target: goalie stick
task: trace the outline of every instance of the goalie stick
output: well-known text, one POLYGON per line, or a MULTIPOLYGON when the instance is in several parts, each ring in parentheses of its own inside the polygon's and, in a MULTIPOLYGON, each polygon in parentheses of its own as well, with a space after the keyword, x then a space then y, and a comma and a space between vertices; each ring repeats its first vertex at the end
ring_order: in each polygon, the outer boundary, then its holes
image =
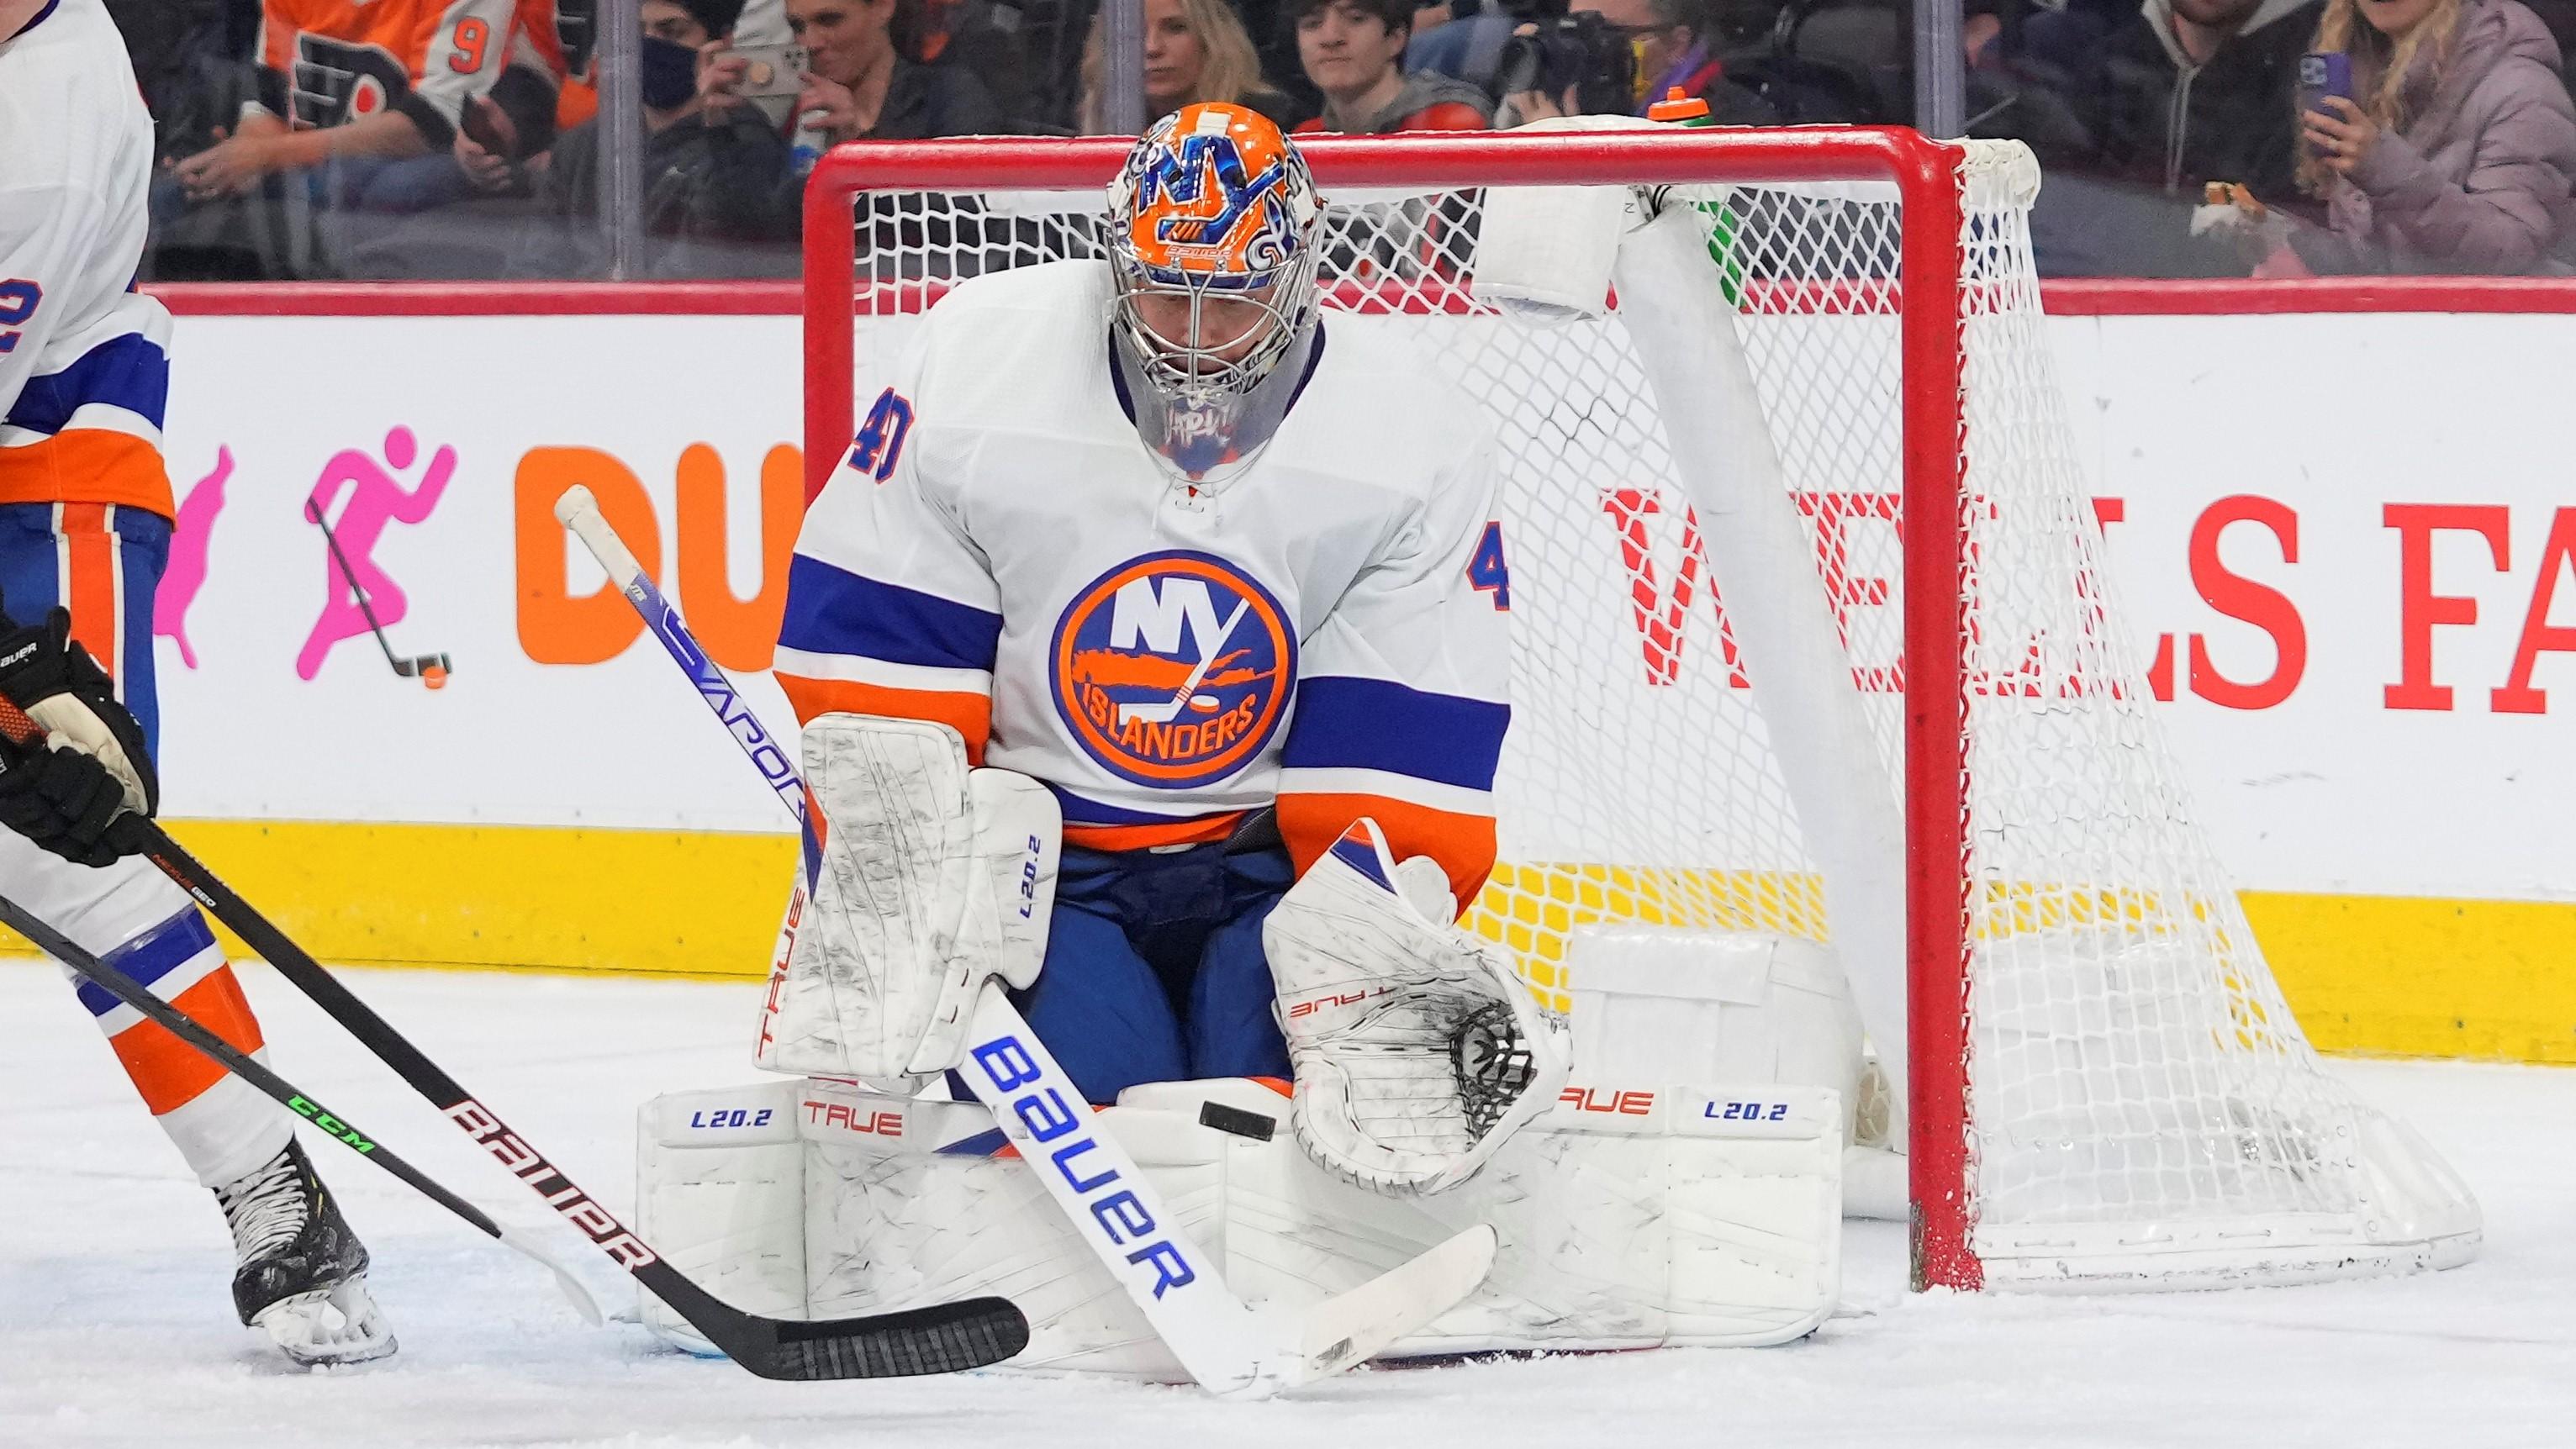
MULTIPOLYGON (((1297 1315, 1257 1312, 1234 1295, 1121 1144, 1096 1128, 1082 1096, 995 982, 987 982, 971 1016, 960 1073, 1085 1242, 1193 1379, 1219 1397, 1263 1398, 1352 1368, 1455 1305, 1485 1280, 1497 1242, 1490 1226, 1474 1226, 1360 1286, 1297 1315)), ((785 751, 764 728, 602 515, 588 488, 576 484, 557 499, 555 514, 588 548, 800 825, 806 826, 806 792, 785 751)), ((801 915, 805 874, 800 873, 789 917, 801 915)), ((802 831, 810 863, 815 842, 809 829, 802 831)))
MULTIPOLYGON (((809 1322, 751 1315, 719 1301, 685 1277, 476 1099, 149 818, 128 813, 110 827, 119 847, 147 858, 532 1190, 728 1357, 760 1377, 785 1380, 871 1378, 954 1372, 998 1363, 1025 1348, 1029 1331, 1025 1316, 1006 1298, 983 1297, 888 1314, 809 1322)), ((0 733, 22 744, 44 739, 43 731, 13 703, 0 698, 0 733)))

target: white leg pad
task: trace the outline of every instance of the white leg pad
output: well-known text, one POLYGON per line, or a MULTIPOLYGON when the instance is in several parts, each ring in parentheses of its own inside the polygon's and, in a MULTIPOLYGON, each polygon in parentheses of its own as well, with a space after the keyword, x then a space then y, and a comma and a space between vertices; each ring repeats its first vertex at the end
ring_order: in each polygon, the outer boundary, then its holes
MULTIPOLYGON (((1007 1368, 1091 1372, 1177 1383, 1189 1379, 1025 1165, 1015 1158, 990 1156, 1001 1143, 990 1112, 978 1104, 898 1099, 840 1083, 807 1083, 807 1299, 814 1318, 878 1312, 993 1292, 1017 1302, 1032 1323, 1032 1343, 1007 1368)), ((1217 1132, 1112 1108, 1100 1114, 1099 1123, 1137 1158, 1204 1253, 1222 1259, 1222 1237, 1213 1216, 1217 1132)))
MULTIPOLYGON (((1496 1228, 1500 1252, 1486 1283, 1462 1305, 1390 1351, 1392 1357, 1519 1349, 1624 1349, 1666 1345, 1755 1346, 1800 1338, 1829 1316, 1840 1294, 1841 1101, 1830 1089, 1752 1084, 1742 1089, 1566 1086, 1557 1104, 1500 1148, 1481 1177, 1438 1197, 1394 1203, 1318 1172, 1301 1155, 1234 1138, 1226 1174, 1229 1281, 1249 1298, 1302 1306, 1342 1291, 1480 1221, 1496 1228)), ((1208 1100, 1258 1111, 1252 1083, 1159 1084, 1129 1093, 1181 1107, 1208 1100)))
POLYGON ((1862 1021, 1835 951, 1811 939, 1768 932, 1729 932, 1621 924, 1579 927, 1572 935, 1566 963, 1573 990, 1574 1057, 1577 1079, 1760 1082, 1832 1087, 1851 1109, 1844 1181, 1846 1216, 1904 1221, 1909 1214, 1906 1160, 1888 1141, 1896 1114, 1893 1090, 1866 1054, 1862 1021))
MULTIPOLYGON (((1474 1351, 1767 1344, 1802 1336, 1829 1315, 1838 1297, 1842 1103, 1831 1089, 1751 1083, 1742 1089, 1576 1085, 1503 1148, 1476 1182, 1431 1199, 1386 1199, 1317 1168, 1290 1138, 1286 1100, 1257 1083, 1230 1080, 1141 1086, 1098 1119, 1141 1163, 1193 1239, 1250 1303, 1302 1309, 1357 1286, 1477 1222, 1492 1222, 1502 1242, 1494 1273, 1471 1299, 1389 1352, 1394 1357, 1474 1351)), ((991 1292, 1012 1298, 1032 1320, 1032 1345, 1006 1367, 1183 1382, 1186 1376, 1017 1160, 988 1156, 998 1137, 979 1105, 907 1100, 836 1082, 808 1081, 659 1098, 644 1109, 639 1191, 645 1236, 724 1301, 763 1313, 822 1318, 889 1310, 991 1292)), ((669 1334, 670 1315, 648 1303, 648 1323, 669 1334)))
MULTIPOLYGON (((801 1319, 806 1313, 804 1242, 805 1200, 803 1158, 797 1122, 805 1082, 775 1081, 740 1087, 670 1094, 647 1101, 638 1113, 637 1232, 677 1270, 721 1301, 747 1312, 801 1319)), ((696 1353, 716 1351, 648 1290, 641 1297, 643 1321, 650 1330, 696 1353)))

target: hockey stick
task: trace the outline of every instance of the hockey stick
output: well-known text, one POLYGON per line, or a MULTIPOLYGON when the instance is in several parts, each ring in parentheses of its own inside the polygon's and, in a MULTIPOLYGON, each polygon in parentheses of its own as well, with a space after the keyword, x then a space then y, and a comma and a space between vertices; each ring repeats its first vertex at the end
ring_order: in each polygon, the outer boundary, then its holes
POLYGON ((490 1217, 402 1159, 345 1117, 333 1112, 119 970, 84 949, 5 896, 0 896, 0 922, 20 933, 85 980, 94 983, 289 1110, 484 1233, 545 1266, 585 1319, 596 1327, 608 1317, 589 1287, 560 1260, 490 1217))
MULTIPOLYGON (((1027 1344, 1028 1322, 1012 1302, 993 1296, 895 1313, 807 1323, 748 1314, 719 1301, 686 1278, 471 1095, 148 817, 127 813, 110 829, 120 847, 142 854, 508 1169, 730 1359, 763 1378, 798 1380, 864 1378, 952 1372, 989 1365, 1018 1353, 1027 1344)), ((44 739, 42 730, 11 702, 0 700, 0 733, 23 744, 44 739)))
MULTIPOLYGON (((1455 1305, 1484 1280, 1497 1242, 1489 1226, 1472 1227, 1365 1284, 1296 1316, 1254 1311, 1231 1292, 1123 1146, 1096 1127, 1082 1095, 995 983, 987 982, 970 1019, 960 1073, 1088 1246, 1193 1379, 1218 1396, 1262 1398, 1351 1368, 1455 1305)), ((783 750, 754 717, 599 511, 589 490, 577 484, 558 498, 555 514, 589 549, 799 823, 807 824, 805 790, 783 750)), ((800 874, 789 917, 801 916, 805 874, 800 874)), ((805 829, 808 874, 814 869, 814 832, 805 829)))

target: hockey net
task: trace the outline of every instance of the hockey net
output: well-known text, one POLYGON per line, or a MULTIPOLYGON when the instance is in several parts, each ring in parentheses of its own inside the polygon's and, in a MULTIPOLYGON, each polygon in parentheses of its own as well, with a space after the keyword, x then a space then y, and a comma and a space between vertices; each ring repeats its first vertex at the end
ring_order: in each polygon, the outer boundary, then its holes
MULTIPOLYGON (((1936 147, 1906 132, 1838 131, 1333 140, 1306 148, 1328 202, 1327 325, 1386 328, 1485 406, 1500 437, 1515 651, 1513 717, 1496 786, 1502 861, 1467 921, 1511 949, 1536 985, 1561 992, 1605 930, 1656 939, 1719 931, 1775 932, 1831 944, 1847 970, 1881 1056, 1908 1075, 1918 1284, 2149 1287, 2307 1279, 2459 1262, 2476 1242, 2476 1206, 2430 1150, 2322 1072, 2192 815, 2121 620, 2051 364, 2025 222, 2038 177, 2026 151, 2000 142, 1936 147), (1688 272, 1620 274, 1617 314, 1534 328, 1478 293, 1480 236, 1510 186, 1668 182, 1660 201, 1697 217, 1688 272), (1730 398, 1713 374, 1742 365, 1751 395, 1730 398), (1647 317, 1683 330, 1647 347, 1647 317)), ((807 199, 807 459, 818 487, 910 328, 957 280, 1001 267, 1098 254, 1094 215, 1119 142, 846 146, 825 159, 807 199)))

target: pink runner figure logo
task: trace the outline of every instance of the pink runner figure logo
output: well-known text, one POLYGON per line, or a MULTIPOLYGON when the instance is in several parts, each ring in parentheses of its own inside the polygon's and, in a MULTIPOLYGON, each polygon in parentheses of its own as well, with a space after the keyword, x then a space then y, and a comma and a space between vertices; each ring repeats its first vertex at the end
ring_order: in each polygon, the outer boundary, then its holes
POLYGON ((153 634, 175 640, 184 668, 197 670, 199 661, 186 632, 186 616, 208 576, 208 545, 214 521, 226 503, 226 486, 234 463, 229 448, 219 446, 215 467, 193 487, 177 509, 167 563, 154 597, 153 634))
MULTIPOLYGON (((391 521, 416 525, 428 519, 454 472, 455 452, 444 445, 431 457, 418 488, 408 490, 363 450, 345 449, 330 458, 305 507, 327 518, 342 485, 349 485, 348 499, 333 528, 348 561, 350 580, 346 582, 326 549, 322 561, 327 587, 326 604, 297 657, 297 676, 308 681, 315 677, 332 645, 371 630, 348 585, 351 580, 365 594, 381 625, 389 627, 407 615, 407 598, 399 586, 374 561, 371 553, 391 521)), ((386 433, 384 460, 396 473, 410 468, 418 453, 412 430, 398 425, 386 433)))

